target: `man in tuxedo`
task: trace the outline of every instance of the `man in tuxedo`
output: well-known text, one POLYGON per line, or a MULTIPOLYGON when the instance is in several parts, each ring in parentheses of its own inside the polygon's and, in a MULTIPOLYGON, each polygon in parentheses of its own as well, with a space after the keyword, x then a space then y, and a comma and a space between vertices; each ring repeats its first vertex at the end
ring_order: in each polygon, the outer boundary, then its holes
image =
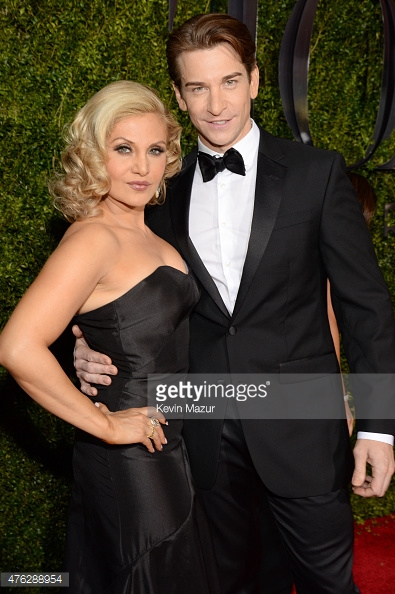
MULTIPOLYGON (((229 15, 210 14, 193 17, 170 35, 167 51, 169 70, 180 109, 187 110, 199 134, 198 146, 185 160, 183 169, 170 186, 165 204, 148 209, 147 225, 179 250, 200 284, 201 298, 191 317, 190 373, 279 374, 286 382, 289 374, 336 374, 339 370, 327 317, 326 288, 329 277, 333 302, 351 372, 392 374, 395 370, 395 332, 391 302, 375 257, 366 225, 340 155, 271 136, 250 119, 250 103, 258 94, 259 74, 255 59, 255 47, 246 27, 229 15)), ((373 412, 366 421, 358 421, 358 437, 354 450, 354 474, 346 419, 306 420, 238 419, 236 407, 230 406, 225 420, 186 420, 184 433, 195 484, 210 521, 224 594, 246 594, 289 591, 289 577, 282 584, 278 572, 271 583, 261 565, 262 556, 270 551, 265 530, 274 516, 299 594, 348 594, 358 591, 352 579, 353 522, 347 487, 352 474, 353 491, 363 497, 384 495, 394 471, 393 442, 394 420, 377 421, 373 412), (366 463, 372 466, 372 479, 366 473, 366 463)), ((85 393, 95 394, 87 383, 109 383, 111 378, 96 374, 117 372, 107 357, 87 350, 80 338, 76 353, 76 365, 85 393)), ((333 388, 333 393, 313 393, 312 398, 342 399, 341 389, 333 388)))

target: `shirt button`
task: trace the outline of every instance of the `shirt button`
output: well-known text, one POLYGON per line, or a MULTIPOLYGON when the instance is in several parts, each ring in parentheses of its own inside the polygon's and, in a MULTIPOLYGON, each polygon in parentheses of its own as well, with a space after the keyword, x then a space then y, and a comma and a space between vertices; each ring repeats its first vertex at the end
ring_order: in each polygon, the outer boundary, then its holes
POLYGON ((232 336, 234 336, 235 335, 237 331, 236 327, 232 326, 230 328, 229 326, 228 333, 232 336))

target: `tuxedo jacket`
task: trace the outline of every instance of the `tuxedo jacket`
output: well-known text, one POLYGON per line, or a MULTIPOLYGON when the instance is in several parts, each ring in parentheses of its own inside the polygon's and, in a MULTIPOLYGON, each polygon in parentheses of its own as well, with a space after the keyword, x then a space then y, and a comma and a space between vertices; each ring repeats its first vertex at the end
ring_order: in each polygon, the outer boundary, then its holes
MULTIPOLYGON (((200 284, 201 298, 190 318, 190 373, 237 373, 312 374, 338 373, 338 365, 329 327, 327 311, 327 278, 330 280, 334 307, 351 372, 363 373, 395 373, 395 334, 392 308, 388 291, 379 269, 370 238, 355 192, 345 173, 344 160, 339 154, 274 137, 261 129, 253 217, 249 243, 238 294, 233 313, 229 314, 211 277, 200 258, 189 236, 188 227, 190 198, 197 157, 196 149, 185 159, 183 169, 169 186, 165 204, 147 208, 147 221, 152 230, 177 248, 200 284)), ((319 495, 339 488, 349 481, 352 470, 352 455, 346 420, 269 420, 255 418, 241 420, 247 444, 255 467, 267 488, 280 496, 295 497, 319 495)), ((215 480, 223 420, 184 420, 184 436, 194 477, 197 487, 209 489, 215 480)), ((357 429, 394 434, 394 420, 360 420, 357 429)), ((341 390, 333 388, 333 395, 315 393, 314 398, 342 398, 341 390)))

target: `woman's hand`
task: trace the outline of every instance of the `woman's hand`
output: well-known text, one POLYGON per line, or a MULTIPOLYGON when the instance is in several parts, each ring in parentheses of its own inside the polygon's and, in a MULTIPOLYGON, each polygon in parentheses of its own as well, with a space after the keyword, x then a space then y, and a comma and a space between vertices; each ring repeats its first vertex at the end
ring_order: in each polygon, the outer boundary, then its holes
POLYGON ((104 403, 95 402, 95 404, 105 416, 106 415, 110 425, 110 431, 111 437, 104 440, 107 443, 116 445, 136 443, 141 443, 146 446, 149 452, 154 453, 155 449, 161 451, 167 442, 161 424, 167 424, 166 420, 162 413, 153 407, 132 408, 120 411, 111 412, 104 403))

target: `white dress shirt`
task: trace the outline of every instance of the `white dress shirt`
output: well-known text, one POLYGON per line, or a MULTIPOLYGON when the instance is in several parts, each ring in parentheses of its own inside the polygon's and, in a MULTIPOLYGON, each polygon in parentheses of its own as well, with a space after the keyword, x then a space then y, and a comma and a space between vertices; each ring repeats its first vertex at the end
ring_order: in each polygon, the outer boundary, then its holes
MULTIPOLYGON (((245 176, 238 175, 226 169, 215 176, 212 180, 204 183, 198 162, 195 171, 191 195, 189 218, 189 235, 200 257, 215 283, 223 301, 231 315, 232 315, 239 288, 249 241, 254 204, 260 132, 255 122, 251 119, 251 129, 246 136, 233 147, 243 156, 246 172, 245 176)), ((394 436, 390 435, 366 432, 358 432, 357 439, 370 439, 394 445, 394 436)), ((198 150, 213 155, 223 155, 205 146, 199 137, 198 142, 198 150)))
MULTIPOLYGON (((232 314, 239 287, 249 241, 254 204, 258 153, 260 133, 256 124, 252 121, 252 127, 248 134, 233 147, 243 155, 246 172, 245 176, 235 174, 226 169, 215 176, 211 181, 204 184, 198 162, 196 167, 192 189, 189 218, 189 232, 191 239, 203 262, 213 279, 230 314, 232 314)), ((206 147, 199 138, 198 149, 211 155, 222 155, 206 147)))

